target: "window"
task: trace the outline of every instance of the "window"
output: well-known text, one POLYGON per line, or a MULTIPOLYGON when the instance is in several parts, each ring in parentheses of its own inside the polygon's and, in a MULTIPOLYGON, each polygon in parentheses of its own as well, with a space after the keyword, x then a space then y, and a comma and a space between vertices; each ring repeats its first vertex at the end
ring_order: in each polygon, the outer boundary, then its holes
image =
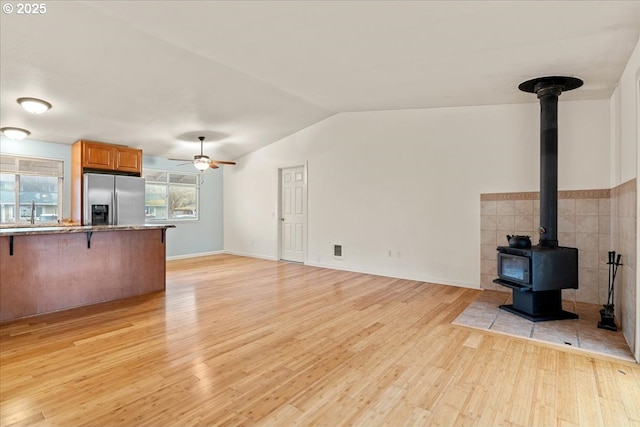
POLYGON ((34 222, 41 223, 57 223, 62 213, 62 196, 64 163, 60 160, 43 159, 1 154, 0 159, 0 224, 10 223, 15 224, 34 222))
POLYGON ((188 220, 194 221, 199 219, 198 209, 199 203, 199 189, 198 184, 199 174, 195 173, 174 172, 168 171, 145 169, 144 176, 146 181, 145 196, 145 210, 147 221, 169 220, 173 221, 188 220))

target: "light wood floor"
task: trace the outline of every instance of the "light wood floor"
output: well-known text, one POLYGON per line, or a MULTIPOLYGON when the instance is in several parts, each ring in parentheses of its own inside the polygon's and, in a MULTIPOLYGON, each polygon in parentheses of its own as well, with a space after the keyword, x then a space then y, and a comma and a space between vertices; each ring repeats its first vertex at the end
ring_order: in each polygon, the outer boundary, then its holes
POLYGON ((361 426, 449 425, 614 426, 640 425, 640 366, 454 325, 450 323, 481 291, 223 255, 169 262, 167 292, 19 321, 0 327, 0 425, 5 426, 91 426, 290 425, 361 426))

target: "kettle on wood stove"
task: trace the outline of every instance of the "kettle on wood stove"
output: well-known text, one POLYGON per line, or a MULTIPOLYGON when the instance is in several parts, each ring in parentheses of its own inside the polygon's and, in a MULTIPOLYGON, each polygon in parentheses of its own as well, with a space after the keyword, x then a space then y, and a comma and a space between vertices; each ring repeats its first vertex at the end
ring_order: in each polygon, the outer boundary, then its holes
POLYGON ((530 236, 518 235, 506 235, 508 241, 509 247, 513 248, 526 249, 531 248, 531 243, 530 236))

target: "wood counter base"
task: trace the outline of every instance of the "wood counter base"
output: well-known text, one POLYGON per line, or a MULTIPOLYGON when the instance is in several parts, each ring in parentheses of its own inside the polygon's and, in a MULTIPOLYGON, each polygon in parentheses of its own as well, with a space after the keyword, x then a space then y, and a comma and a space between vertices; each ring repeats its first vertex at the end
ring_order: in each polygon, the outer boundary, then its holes
POLYGON ((89 233, 64 233, 0 236, 0 323, 20 318, 158 291, 165 290, 166 270, 164 228, 150 229, 101 231, 89 233))

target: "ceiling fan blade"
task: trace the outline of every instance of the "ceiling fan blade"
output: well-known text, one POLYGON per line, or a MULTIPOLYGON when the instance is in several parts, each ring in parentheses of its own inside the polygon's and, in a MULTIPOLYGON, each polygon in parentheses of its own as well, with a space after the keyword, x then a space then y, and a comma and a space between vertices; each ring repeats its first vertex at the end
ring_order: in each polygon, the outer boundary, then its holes
POLYGON ((175 165, 177 166, 182 166, 186 165, 193 164, 193 160, 183 159, 170 158, 167 160, 174 161, 180 161, 185 163, 182 163, 175 165))
POLYGON ((236 165, 236 162, 228 161, 217 160, 214 160, 212 161, 218 164, 229 165, 236 165))
POLYGON ((216 169, 220 167, 216 164, 216 162, 215 161, 210 161, 209 163, 209 167, 213 169, 216 169))

